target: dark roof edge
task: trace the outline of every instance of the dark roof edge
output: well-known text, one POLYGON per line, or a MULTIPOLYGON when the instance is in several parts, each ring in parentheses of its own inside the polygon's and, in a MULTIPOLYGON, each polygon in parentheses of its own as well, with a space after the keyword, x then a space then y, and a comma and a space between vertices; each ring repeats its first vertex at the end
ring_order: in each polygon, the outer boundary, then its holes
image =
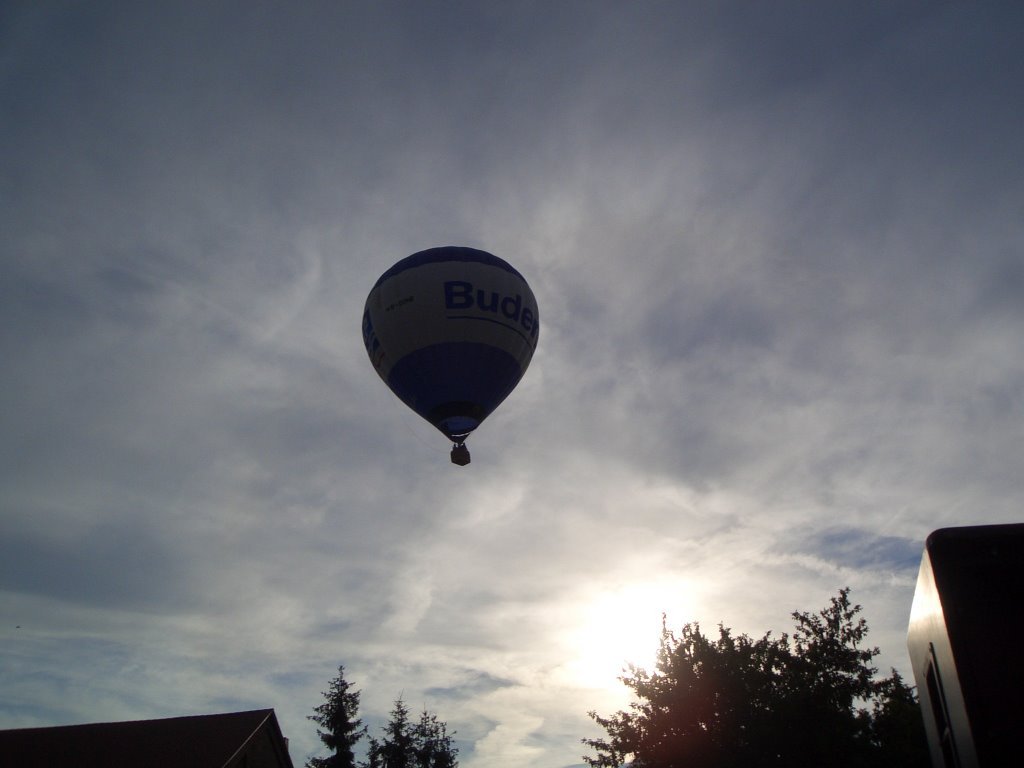
POLYGON ((286 742, 276 717, 275 711, 271 708, 264 710, 253 710, 253 712, 261 712, 266 714, 245 740, 225 762, 221 768, 227 768, 247 749, 254 739, 269 722, 271 730, 271 741, 275 749, 283 759, 281 764, 294 768, 288 751, 286 742))
POLYGON ((188 720, 194 720, 227 717, 261 713, 273 713, 274 709, 268 708, 259 709, 197 715, 181 715, 158 718, 145 718, 133 720, 102 721, 82 723, 75 723, 59 725, 31 726, 9 729, 0 729, 0 731, 9 732, 85 729, 107 726, 128 726, 138 724, 144 724, 188 720))
POLYGON ((925 539, 925 550, 931 549, 935 544, 950 540, 968 540, 993 536, 1008 535, 1024 535, 1024 523, 1007 523, 1003 524, 985 524, 947 527, 934 530, 925 539))

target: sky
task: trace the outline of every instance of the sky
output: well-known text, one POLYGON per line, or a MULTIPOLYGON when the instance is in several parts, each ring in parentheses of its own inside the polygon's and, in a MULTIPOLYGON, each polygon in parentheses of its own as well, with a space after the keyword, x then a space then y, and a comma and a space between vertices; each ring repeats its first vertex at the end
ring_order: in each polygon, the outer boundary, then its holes
POLYGON ((362 717, 376 730, 399 696, 415 712, 426 707, 456 731, 463 768, 579 767, 587 739, 601 734, 586 712, 612 713, 630 701, 617 677, 627 662, 650 666, 664 613, 671 628, 693 621, 755 635, 792 629, 791 612, 820 610, 845 585, 868 621, 880 671, 910 675, 905 633, 925 536, 939 527, 1020 522, 1024 501, 1024 65, 1020 3, 850 2, 422 2, 55 2, 5 2, 0 25, 0 729, 275 708, 297 767, 320 748, 310 715, 340 664, 362 697, 362 717), (384 387, 369 362, 359 332, 364 300, 379 275, 407 254, 444 244, 482 248, 512 263, 530 283, 541 312, 540 346, 518 388, 470 439, 472 465, 452 466, 447 440, 384 387))

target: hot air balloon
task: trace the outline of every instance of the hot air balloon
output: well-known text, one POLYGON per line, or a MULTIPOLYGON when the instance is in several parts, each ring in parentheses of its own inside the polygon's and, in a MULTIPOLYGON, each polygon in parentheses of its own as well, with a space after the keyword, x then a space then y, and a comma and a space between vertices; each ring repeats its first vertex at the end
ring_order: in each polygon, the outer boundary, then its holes
POLYGON ((428 249, 404 258, 381 275, 367 297, 362 323, 363 339, 371 361, 379 376, 404 403, 438 429, 454 444, 451 453, 452 462, 463 466, 471 461, 464 441, 512 391, 528 367, 539 338, 539 314, 535 297, 522 275, 502 259, 479 249, 451 246, 428 249))

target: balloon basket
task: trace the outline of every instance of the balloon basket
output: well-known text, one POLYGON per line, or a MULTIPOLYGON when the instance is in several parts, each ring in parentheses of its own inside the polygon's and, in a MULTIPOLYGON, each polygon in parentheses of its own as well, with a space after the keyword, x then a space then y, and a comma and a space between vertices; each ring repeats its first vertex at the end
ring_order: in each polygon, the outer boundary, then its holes
POLYGON ((460 466, 464 466, 470 464, 470 454, 465 443, 458 443, 454 444, 450 454, 452 463, 460 466))

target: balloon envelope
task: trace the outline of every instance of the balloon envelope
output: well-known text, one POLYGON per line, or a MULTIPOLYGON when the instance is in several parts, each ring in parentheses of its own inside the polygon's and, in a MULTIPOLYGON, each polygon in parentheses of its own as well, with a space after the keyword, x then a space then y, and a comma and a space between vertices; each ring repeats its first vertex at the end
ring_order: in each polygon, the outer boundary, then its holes
POLYGON ((457 444, 462 442, 512 391, 529 365, 539 337, 539 315, 536 301, 524 278, 510 264, 487 252, 470 248, 449 246, 420 251, 398 262, 379 278, 367 297, 363 318, 363 335, 366 349, 378 374, 400 399, 457 444))

